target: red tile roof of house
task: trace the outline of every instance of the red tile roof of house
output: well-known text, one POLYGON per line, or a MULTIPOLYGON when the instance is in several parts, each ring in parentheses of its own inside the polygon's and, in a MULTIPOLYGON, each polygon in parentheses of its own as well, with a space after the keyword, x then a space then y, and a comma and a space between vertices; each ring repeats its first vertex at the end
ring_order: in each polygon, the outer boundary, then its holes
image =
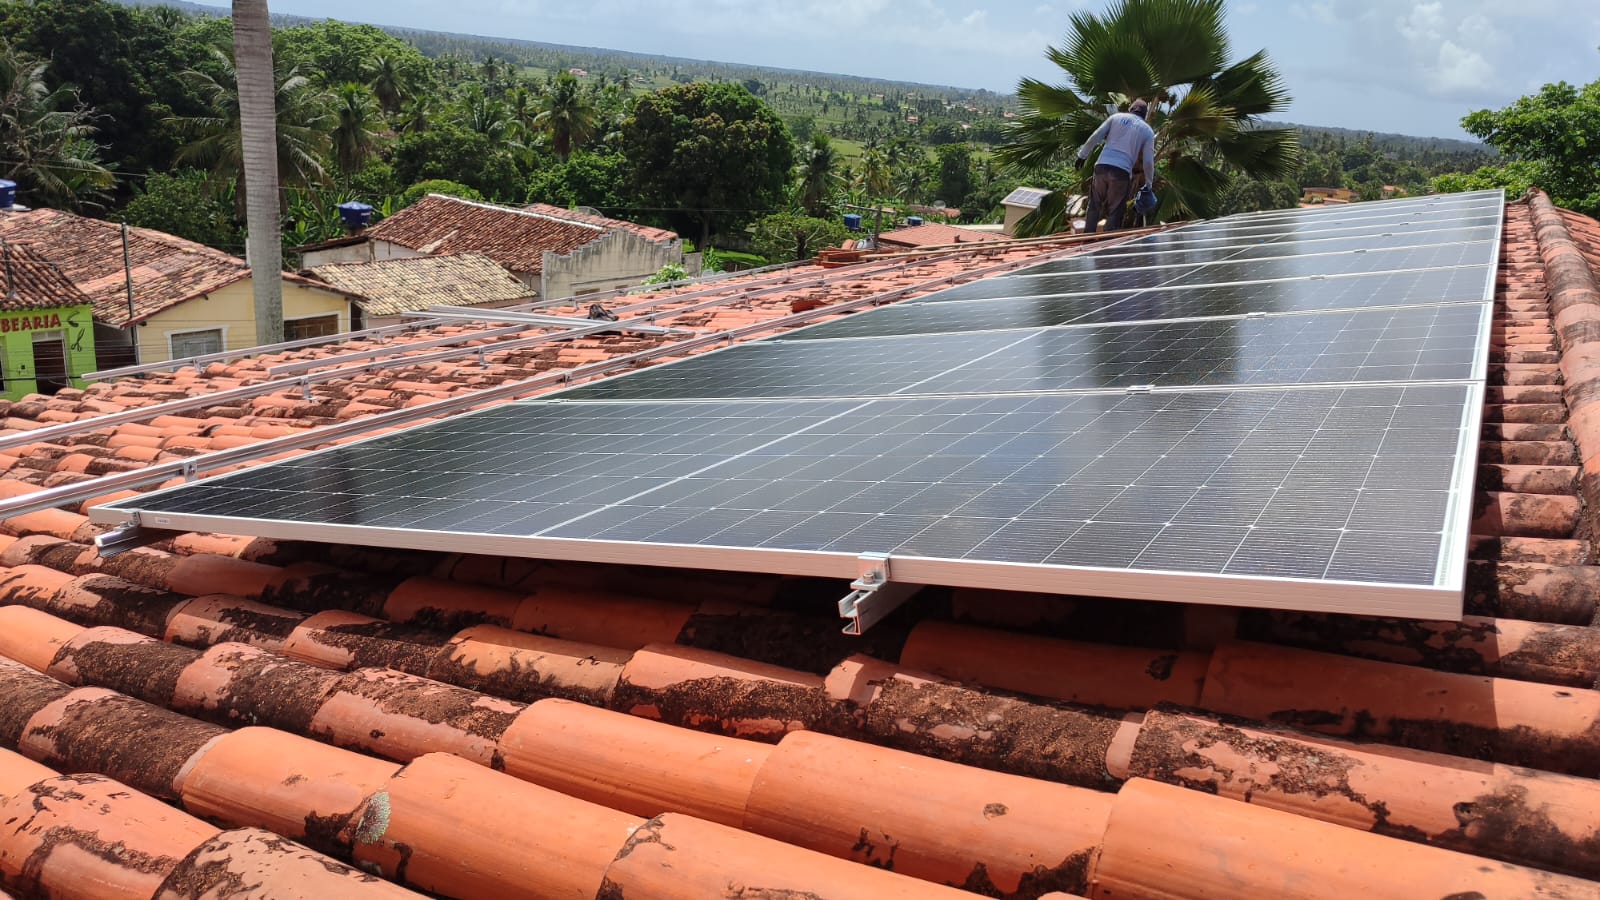
MULTIPOLYGON (((0 547, 0 735, 0 773, 0 812, 28 803, 30 827, 0 826, 0 890, 53 891, 92 876, 147 897, 202 870, 201 859, 287 878, 320 852, 394 882, 326 883, 326 896, 401 887, 454 896, 708 896, 945 897, 953 886, 991 896, 1222 897, 1600 896, 1600 874, 1600 567, 1591 565, 1600 429, 1590 352, 1600 314, 1600 223, 1559 213, 1539 197, 1507 208, 1464 622, 1422 622, 969 591, 902 612, 858 639, 841 636, 830 609, 842 588, 758 575, 686 572, 190 534, 107 558, 87 543, 99 529, 70 509, 11 517, 0 547), (72 851, 72 834, 141 850, 140 861, 72 851), (249 828, 280 834, 272 856, 252 858, 249 828), (155 826, 140 826, 161 799, 178 804, 155 826)), ((0 491, 12 494, 266 436, 628 352, 666 338, 605 337, 492 356, 488 369, 426 363, 259 398, 7 451, 0 491)), ((710 330, 771 320, 814 301, 836 304, 1006 261, 1022 265, 1051 245, 990 244, 921 260, 728 280, 659 321, 710 330)), ((123 381, 6 406, 5 426, 16 431, 260 377, 281 355, 143 383, 123 381)))
POLYGON ((0 311, 7 312, 85 305, 92 301, 45 257, 39 248, 29 242, 0 239, 0 311))
POLYGON ((943 246, 964 243, 1005 241, 1009 239, 1006 235, 980 231, 939 223, 922 224, 879 233, 879 243, 908 248, 943 246))
POLYGON ((609 229, 601 226, 512 208, 435 194, 428 196, 368 229, 364 234, 372 240, 384 241, 429 254, 476 254, 487 258, 520 275, 542 273, 544 253, 567 254, 602 237, 609 229))
POLYGON ((476 306, 514 304, 532 299, 533 290, 507 270, 485 257, 467 254, 328 264, 306 270, 304 274, 353 296, 367 316, 392 316, 426 309, 436 305, 476 306))
POLYGON ((680 240, 680 236, 673 231, 588 213, 543 203, 532 203, 522 208, 526 211, 586 224, 594 225, 610 230, 621 230, 630 232, 656 243, 668 243, 680 240))
MULTIPOLYGON (((150 229, 128 227, 127 257, 125 262, 121 224, 84 217, 58 210, 41 209, 0 213, 0 239, 29 242, 90 300, 96 321, 125 328, 167 309, 251 277, 251 270, 244 260, 200 244, 150 229), (126 291, 131 278, 134 297, 131 315, 126 291)), ((286 281, 327 289, 285 274, 286 281)))

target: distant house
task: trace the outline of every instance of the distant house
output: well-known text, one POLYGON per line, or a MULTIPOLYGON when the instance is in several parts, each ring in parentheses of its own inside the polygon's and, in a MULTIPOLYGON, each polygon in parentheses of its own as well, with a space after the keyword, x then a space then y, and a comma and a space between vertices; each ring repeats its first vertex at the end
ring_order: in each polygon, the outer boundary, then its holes
POLYGON ((510 271, 535 291, 536 300, 552 300, 635 286, 668 263, 686 263, 681 239, 674 232, 540 204, 521 209, 433 194, 369 228, 348 237, 300 248, 304 267, 314 269, 329 263, 366 262, 439 255, 468 254, 483 256, 510 271))
POLYGON ((1314 204, 1319 203, 1342 204, 1351 202, 1356 198, 1355 190, 1344 188, 1320 187, 1305 187, 1301 200, 1301 204, 1314 204))
POLYGON ((331 263, 304 270, 301 274, 350 295, 360 310, 363 328, 402 322, 405 312, 421 312, 434 305, 492 308, 527 303, 533 298, 534 291, 509 271, 485 257, 468 254, 346 263, 331 263))
POLYGON ((91 300, 48 260, 40 249, 30 243, 0 240, 0 380, 0 396, 14 400, 31 393, 53 394, 66 386, 83 386, 79 377, 96 366, 91 300))
MULTIPOLYGON (((191 241, 149 229, 128 227, 125 257, 122 225, 50 209, 30 210, 0 210, 0 239, 28 242, 90 300, 93 314, 96 369, 141 362, 158 362, 260 345, 256 332, 252 270, 244 260, 191 241)), ((288 339, 324 336, 351 330, 351 300, 333 288, 282 272, 285 333, 288 339)))
POLYGON ((930 223, 883 232, 877 237, 880 249, 913 249, 921 247, 942 246, 966 243, 993 242, 1007 240, 1005 235, 967 229, 942 223, 930 223))

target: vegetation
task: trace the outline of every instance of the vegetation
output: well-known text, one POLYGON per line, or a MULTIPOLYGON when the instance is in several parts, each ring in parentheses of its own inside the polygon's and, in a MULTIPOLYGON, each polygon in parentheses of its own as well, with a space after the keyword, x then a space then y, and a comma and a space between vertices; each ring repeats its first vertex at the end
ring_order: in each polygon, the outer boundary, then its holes
MULTIPOLYGON (((1047 57, 1066 74, 1067 84, 1056 86, 1025 78, 1017 88, 1024 112, 995 156, 1003 162, 1031 172, 1071 163, 1082 145, 1113 110, 1141 97, 1149 102, 1148 122, 1156 132, 1154 177, 1162 205, 1154 217, 1159 220, 1214 215, 1232 172, 1254 179, 1272 179, 1291 174, 1299 161, 1294 131, 1260 124, 1258 118, 1287 106, 1289 96, 1263 50, 1231 64, 1222 0, 1121 0, 1103 16, 1085 12, 1073 14, 1066 46, 1047 50, 1047 57)), ((1040 234, 1061 230, 1067 205, 1065 192, 1056 191, 1018 226, 1023 233, 1040 234)), ((1093 166, 1084 166, 1084 186, 1093 166)))
MULTIPOLYGON (((1177 54, 1155 17, 1145 16, 1139 77, 1100 84, 1093 73, 1069 71, 1066 88, 1037 87, 1019 126, 1017 98, 981 91, 410 31, 274 16, 271 46, 276 211, 284 250, 340 234, 336 204, 358 198, 388 215, 432 191, 517 205, 538 200, 674 228, 738 266, 797 258, 835 240, 818 226, 792 230, 798 220, 835 222, 851 210, 889 225, 907 215, 998 222, 1002 197, 1022 182, 1068 194, 1080 190, 1080 174, 1060 162, 1020 171, 996 147, 1030 133, 1075 151, 1077 137, 1051 133, 1078 108, 1164 88, 1162 178, 1181 186, 1198 171, 1207 193, 1170 192, 1168 215, 1278 207, 1295 203, 1305 187, 1346 187, 1362 198, 1426 191, 1435 177, 1476 170, 1470 184, 1544 180, 1562 164, 1539 168, 1530 151, 1503 141, 1505 160, 1479 145, 1301 127, 1298 173, 1248 164, 1251 151, 1271 162, 1284 127, 1255 119, 1277 90, 1258 56, 1232 64, 1221 36, 1202 30, 1204 51, 1177 54)), ((20 183, 22 203, 55 206, 167 230, 236 253, 243 251, 248 190, 233 24, 211 7, 128 6, 94 0, 0 0, 0 173, 20 183)), ((1174 6, 1174 0, 1124 0, 1125 7, 1174 6)), ((1215 4, 1188 0, 1175 6, 1204 11, 1215 4)), ((1106 35, 1132 35, 1106 22, 1106 35)))
POLYGON ((841 244, 850 234, 839 219, 826 219, 788 213, 783 213, 759 219, 754 226, 754 246, 757 254, 772 262, 785 262, 812 258, 822 249, 841 244))
POLYGON ((1600 119, 1600 79, 1580 88, 1564 82, 1544 85, 1537 93, 1522 97, 1501 110, 1478 110, 1462 119, 1463 128, 1499 150, 1507 159, 1506 163, 1482 167, 1468 175, 1443 176, 1434 180, 1441 191, 1500 187, 1518 195, 1534 184, 1546 190, 1556 204, 1592 216, 1600 216, 1600 119))

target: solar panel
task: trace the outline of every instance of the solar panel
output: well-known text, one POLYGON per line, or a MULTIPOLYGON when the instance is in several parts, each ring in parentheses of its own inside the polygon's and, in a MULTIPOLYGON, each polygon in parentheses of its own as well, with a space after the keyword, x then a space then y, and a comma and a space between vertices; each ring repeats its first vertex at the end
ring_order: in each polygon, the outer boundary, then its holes
POLYGON ((1325 276, 1213 286, 1167 287, 1114 294, 1085 294, 984 300, 980 302, 908 303, 886 306, 785 334, 784 340, 801 340, 961 332, 1105 322, 1244 315, 1254 312, 1267 314, 1470 301, 1482 302, 1493 272, 1488 266, 1479 266, 1340 276, 1325 276))
POLYGON ((832 401, 624 403, 536 402, 515 404, 110 505, 139 512, 148 525, 368 541, 411 547, 565 556, 581 545, 587 558, 744 568, 845 575, 863 552, 888 552, 908 580, 1042 590, 1084 586, 1091 592, 1158 598, 1165 582, 1140 573, 1183 573, 1192 598, 1238 602, 1240 590, 1280 589, 1271 582, 1295 581, 1305 604, 1333 598, 1346 610, 1391 609, 1397 597, 1437 613, 1450 599, 1442 560, 1460 555, 1452 520, 1466 506, 1458 451, 1475 439, 1470 413, 1482 400, 1478 385, 1454 384, 1313 389, 832 401), (598 487, 572 496, 576 478, 598 487))
POLYGON ((1190 226, 1085 256, 581 387, 100 507, 94 520, 294 538, 598 561, 856 577, 866 554, 890 553, 894 581, 1426 617, 1459 616, 1498 236, 1496 193, 1300 213, 1267 213, 1190 226))
POLYGON ((1472 379, 1482 369, 1489 305, 1475 303, 1305 315, 1156 322, 1129 325, 1053 328, 837 341, 762 341, 566 392, 568 400, 800 397, 867 397, 900 394, 982 394, 1119 389, 1134 386, 1281 385, 1472 379))

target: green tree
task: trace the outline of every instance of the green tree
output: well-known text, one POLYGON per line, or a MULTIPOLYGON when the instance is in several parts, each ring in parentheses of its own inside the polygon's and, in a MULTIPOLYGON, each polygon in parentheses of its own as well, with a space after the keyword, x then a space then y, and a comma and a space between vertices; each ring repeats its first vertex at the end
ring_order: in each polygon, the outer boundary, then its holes
POLYGON ((231 253, 243 251, 242 226, 233 213, 231 199, 207 190, 207 173, 191 168, 170 174, 156 173, 147 178, 121 212, 119 218, 131 225, 154 229, 231 253))
POLYGON ((281 30, 275 42, 275 51, 280 61, 280 68, 297 68, 302 72, 315 73, 320 84, 330 87, 348 82, 371 83, 380 60, 386 60, 395 72, 396 99, 404 99, 408 87, 414 91, 428 80, 432 65, 415 47, 373 25, 353 24, 328 19, 281 30))
POLYGON ((753 226, 753 245, 756 253, 773 262, 809 259, 822 249, 842 243, 850 234, 841 221, 799 215, 792 213, 780 213, 759 219, 753 226))
POLYGON ((96 115, 71 87, 50 88, 46 81, 47 64, 0 41, 0 128, 0 148, 4 177, 17 183, 30 204, 78 209, 100 205, 114 181, 112 174, 99 162, 99 147, 94 141, 96 115))
POLYGON ((952 144, 939 147, 937 151, 937 180, 934 189, 938 198, 953 207, 961 208, 974 187, 973 159, 970 146, 965 144, 952 144))
POLYGON ((815 133, 802 152, 799 169, 798 200, 800 205, 810 217, 825 217, 828 211, 829 204, 841 183, 840 167, 841 159, 827 134, 815 133))
POLYGON ((640 203, 669 209, 665 216, 681 233, 698 225, 699 246, 707 246, 716 227, 738 227, 764 211, 782 206, 793 167, 793 144, 783 123, 767 106, 738 84, 697 82, 669 87, 640 99, 622 132, 623 153, 630 161, 630 187, 640 203))
POLYGON ((373 58, 366 69, 367 83, 385 114, 396 115, 404 103, 415 94, 414 73, 396 56, 384 54, 373 58))
POLYGON ((1544 85, 1537 93, 1520 98, 1501 110, 1477 110, 1461 120, 1464 129, 1499 150, 1509 161, 1520 165, 1498 165, 1479 170, 1479 182, 1498 182, 1494 186, 1511 186, 1532 174, 1531 182, 1548 192, 1555 204, 1592 216, 1600 216, 1600 79, 1579 88, 1563 82, 1544 85))
MULTIPOLYGON (((1149 122, 1156 131, 1157 189, 1162 201, 1158 219, 1212 215, 1229 180, 1225 166, 1259 179, 1287 177, 1297 166, 1297 139, 1294 129, 1261 127, 1256 118, 1284 108, 1290 98, 1263 50, 1231 64, 1223 0, 1120 0, 1103 16, 1088 12, 1074 13, 1064 47, 1050 47, 1046 57, 1066 74, 1067 84, 1056 86, 1024 78, 1017 88, 1023 112, 1010 129, 1008 142, 996 151, 998 161, 1031 173, 1066 165, 1112 109, 1141 97, 1150 102, 1149 122)), ((1020 225, 1019 234, 1042 234, 1062 229, 1067 197, 1057 191, 1020 225)))
POLYGON ((469 200, 480 201, 486 200, 482 194, 469 186, 448 180, 434 179, 416 183, 405 190, 400 196, 399 208, 411 205, 431 194, 441 194, 469 200))
POLYGON ((568 159, 573 149, 583 146, 593 139, 597 126, 598 115, 592 100, 582 91, 576 78, 569 73, 563 72, 557 78, 551 90, 542 100, 539 111, 534 119, 534 126, 543 131, 550 141, 551 148, 562 162, 568 159))
MULTIPOLYGON (((1508 201, 1525 195, 1530 188, 1542 186, 1547 173, 1544 165, 1537 161, 1515 160, 1496 165, 1484 166, 1469 173, 1444 173, 1431 179, 1430 189, 1438 193, 1452 193, 1481 190, 1500 189, 1506 191, 1508 201)), ((1555 200, 1561 205, 1576 208, 1569 200, 1555 200)))
POLYGON ((404 185, 431 179, 447 179, 460 182, 493 199, 508 202, 520 201, 526 194, 525 178, 504 144, 482 134, 454 125, 444 125, 416 134, 406 134, 395 145, 392 162, 397 180, 404 185))
POLYGON ((565 162, 541 168, 531 176, 527 196, 529 202, 542 202, 564 207, 589 206, 604 209, 612 209, 626 206, 628 202, 625 190, 627 174, 627 161, 619 155, 601 155, 578 150, 565 162))
MULTIPOLYGON (((239 87, 245 77, 227 53, 214 48, 211 57, 218 75, 195 68, 182 73, 187 83, 204 99, 208 112, 197 116, 176 117, 170 121, 190 141, 175 155, 179 164, 199 166, 212 172, 214 188, 247 179, 248 136, 242 128, 246 106, 239 87)), ((270 133, 274 138, 277 176, 286 186, 304 187, 324 179, 326 172, 325 163, 334 121, 327 108, 326 95, 312 86, 306 77, 291 69, 268 78, 276 81, 276 91, 269 87, 263 110, 276 116, 270 133)), ((246 191, 240 191, 240 199, 247 203, 246 191)))
POLYGON ((346 185, 354 174, 362 169, 375 154, 379 145, 378 131, 382 126, 381 110, 371 90, 365 85, 355 82, 347 82, 338 86, 333 93, 333 129, 330 135, 333 159, 346 185))

